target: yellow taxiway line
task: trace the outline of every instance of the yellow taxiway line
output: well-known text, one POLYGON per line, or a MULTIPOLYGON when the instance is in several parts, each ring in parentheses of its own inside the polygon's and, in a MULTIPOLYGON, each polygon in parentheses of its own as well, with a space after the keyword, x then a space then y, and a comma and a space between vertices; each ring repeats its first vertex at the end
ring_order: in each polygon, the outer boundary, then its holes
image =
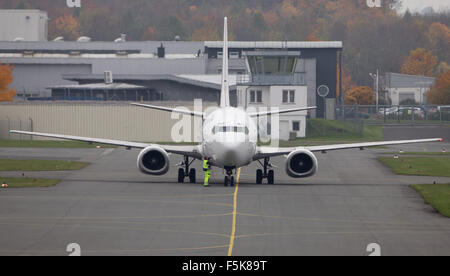
POLYGON ((233 211, 232 231, 231 233, 229 246, 228 255, 228 256, 232 256, 232 255, 234 244, 236 229, 237 208, 237 200, 239 184, 239 181, 241 173, 241 168, 238 169, 238 170, 236 182, 236 186, 234 194, 233 211))

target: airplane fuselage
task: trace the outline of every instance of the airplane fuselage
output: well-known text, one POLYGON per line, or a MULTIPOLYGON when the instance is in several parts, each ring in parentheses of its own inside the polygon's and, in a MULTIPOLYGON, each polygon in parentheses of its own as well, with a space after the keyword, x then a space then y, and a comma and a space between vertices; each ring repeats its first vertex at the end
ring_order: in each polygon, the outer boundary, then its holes
POLYGON ((256 151, 257 141, 257 128, 255 123, 245 111, 241 109, 232 107, 225 107, 217 110, 208 115, 204 121, 202 151, 204 157, 210 157, 213 165, 222 168, 236 168, 248 165, 252 162, 256 151))

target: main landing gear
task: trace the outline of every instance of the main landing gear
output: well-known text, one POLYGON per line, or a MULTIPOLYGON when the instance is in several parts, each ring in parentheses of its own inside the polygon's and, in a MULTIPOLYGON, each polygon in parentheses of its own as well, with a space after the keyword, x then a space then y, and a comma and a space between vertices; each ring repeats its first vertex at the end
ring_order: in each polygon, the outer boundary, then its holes
POLYGON ((263 170, 259 169, 257 170, 256 175, 256 183, 258 184, 262 184, 263 180, 263 179, 267 179, 269 185, 270 184, 274 184, 275 177, 274 172, 273 170, 268 170, 269 166, 271 168, 273 168, 273 165, 269 163, 270 159, 271 158, 265 158, 263 164, 259 159, 258 161, 261 165, 263 168, 263 170))
POLYGON ((226 172, 226 175, 224 179, 224 185, 225 187, 232 186, 232 187, 235 186, 235 177, 233 175, 233 169, 236 169, 234 168, 225 168, 226 172))
POLYGON ((196 183, 196 170, 192 168, 193 169, 190 169, 190 165, 196 160, 194 159, 193 159, 190 161, 188 156, 184 156, 184 160, 180 165, 180 166, 184 166, 184 168, 179 168, 178 173, 178 183, 184 183, 185 178, 189 178, 190 183, 196 183))

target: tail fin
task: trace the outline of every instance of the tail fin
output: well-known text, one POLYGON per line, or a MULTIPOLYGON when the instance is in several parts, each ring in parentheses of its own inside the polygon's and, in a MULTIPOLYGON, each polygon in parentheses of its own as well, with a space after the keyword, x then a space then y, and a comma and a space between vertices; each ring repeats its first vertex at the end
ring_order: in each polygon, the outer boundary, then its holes
POLYGON ((221 92, 220 107, 226 107, 230 106, 230 97, 229 92, 228 73, 229 75, 228 68, 228 34, 227 21, 227 17, 225 17, 224 20, 224 35, 223 56, 222 77, 222 85, 221 92))

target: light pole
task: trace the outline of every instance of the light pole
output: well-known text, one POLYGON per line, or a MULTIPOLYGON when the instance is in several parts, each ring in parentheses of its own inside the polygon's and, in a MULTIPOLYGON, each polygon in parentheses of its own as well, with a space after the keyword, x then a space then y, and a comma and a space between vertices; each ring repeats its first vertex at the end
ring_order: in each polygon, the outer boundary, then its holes
POLYGON ((379 110, 378 111, 379 107, 379 71, 377 68, 376 74, 370 73, 369 74, 372 78, 374 81, 375 85, 376 103, 376 114, 378 114, 379 110))

